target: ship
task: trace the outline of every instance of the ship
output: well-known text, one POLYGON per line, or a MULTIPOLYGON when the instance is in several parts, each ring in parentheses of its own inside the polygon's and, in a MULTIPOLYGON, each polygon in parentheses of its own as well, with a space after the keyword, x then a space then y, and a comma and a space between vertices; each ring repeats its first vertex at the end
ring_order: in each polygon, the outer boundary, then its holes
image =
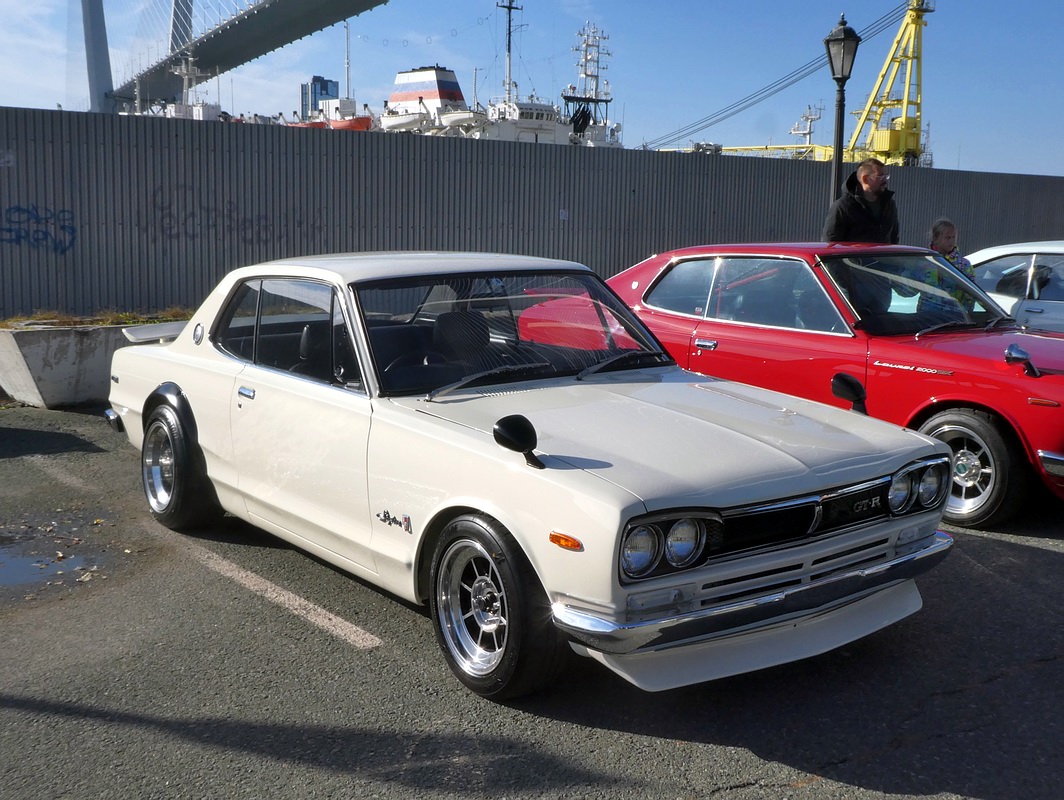
POLYGON ((507 10, 506 71, 502 95, 483 106, 476 102, 469 106, 454 71, 437 64, 397 73, 392 92, 379 118, 379 126, 383 131, 414 133, 422 135, 596 147, 622 147, 620 123, 610 122, 608 111, 612 100, 608 83, 602 77, 609 53, 603 44, 609 37, 589 22, 579 32, 579 45, 573 49, 579 54, 579 85, 570 84, 562 94, 563 107, 533 94, 521 97, 511 74, 512 13, 516 6, 509 4, 501 7, 507 10))

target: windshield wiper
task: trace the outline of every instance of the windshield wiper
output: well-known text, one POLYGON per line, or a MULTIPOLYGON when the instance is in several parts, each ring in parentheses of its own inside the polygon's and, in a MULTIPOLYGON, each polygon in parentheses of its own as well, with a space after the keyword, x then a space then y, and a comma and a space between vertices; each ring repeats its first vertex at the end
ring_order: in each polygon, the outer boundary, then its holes
POLYGON ((470 374, 452 383, 428 392, 427 397, 429 401, 486 378, 504 375, 512 376, 525 373, 535 374, 541 372, 545 369, 553 369, 552 365, 546 362, 531 362, 533 363, 500 365, 493 368, 470 374))
POLYGON ((990 330, 994 328, 999 324, 1006 322, 1012 323, 1016 322, 1015 318, 1008 315, 1004 315, 992 319, 984 328, 984 330, 990 330))
POLYGON ((659 351, 635 350, 628 350, 587 367, 576 375, 576 380, 582 380, 588 376, 609 367, 616 366, 629 361, 638 362, 651 358, 656 362, 671 362, 671 358, 666 353, 659 351))
POLYGON ((929 333, 950 328, 969 328, 976 327, 976 323, 964 320, 951 320, 930 326, 916 333, 915 338, 922 336, 929 333))

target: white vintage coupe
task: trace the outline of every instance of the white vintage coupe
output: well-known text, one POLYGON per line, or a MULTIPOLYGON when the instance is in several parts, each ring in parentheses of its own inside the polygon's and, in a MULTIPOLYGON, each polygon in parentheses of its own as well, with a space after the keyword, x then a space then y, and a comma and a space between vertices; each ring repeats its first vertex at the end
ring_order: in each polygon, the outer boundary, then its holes
POLYGON ((557 679, 570 650, 591 657, 644 690, 663 690, 813 656, 879 630, 921 608, 914 578, 945 558, 953 539, 937 530, 949 488, 949 449, 939 441, 859 414, 681 370, 600 278, 580 264, 520 256, 467 253, 395 253, 305 257, 236 270, 227 275, 188 322, 126 329, 133 344, 114 353, 108 420, 139 449, 149 511, 164 525, 177 530, 207 526, 225 511, 430 611, 443 655, 461 683, 479 695, 501 700, 542 688, 557 679))

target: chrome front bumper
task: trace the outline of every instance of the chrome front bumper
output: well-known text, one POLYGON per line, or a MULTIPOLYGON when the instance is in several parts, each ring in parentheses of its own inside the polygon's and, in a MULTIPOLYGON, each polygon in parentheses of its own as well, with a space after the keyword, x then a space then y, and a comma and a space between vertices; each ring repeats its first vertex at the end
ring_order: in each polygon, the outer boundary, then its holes
POLYGON ((683 614, 631 623, 619 623, 558 602, 552 605, 554 624, 575 641, 592 649, 611 654, 625 654, 654 651, 696 642, 776 623, 841 606, 924 573, 944 559, 953 545, 952 536, 940 531, 935 533, 927 547, 875 566, 844 571, 819 580, 738 602, 720 604, 683 614))
POLYGON ((117 433, 124 433, 124 426, 121 417, 112 409, 106 409, 104 412, 105 417, 112 430, 117 433))

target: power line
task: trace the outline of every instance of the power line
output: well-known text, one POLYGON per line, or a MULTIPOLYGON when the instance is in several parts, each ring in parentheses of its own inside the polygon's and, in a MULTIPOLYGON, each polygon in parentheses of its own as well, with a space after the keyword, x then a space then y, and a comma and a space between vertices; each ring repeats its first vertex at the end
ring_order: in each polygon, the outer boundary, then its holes
MULTIPOLYGON (((663 136, 644 143, 645 148, 656 149, 688 138, 706 129, 742 112, 819 71, 827 66, 825 56, 821 55, 763 88, 714 113, 663 136)), ((891 28, 904 17, 909 4, 905 1, 859 32, 862 41, 866 41, 891 28)))

